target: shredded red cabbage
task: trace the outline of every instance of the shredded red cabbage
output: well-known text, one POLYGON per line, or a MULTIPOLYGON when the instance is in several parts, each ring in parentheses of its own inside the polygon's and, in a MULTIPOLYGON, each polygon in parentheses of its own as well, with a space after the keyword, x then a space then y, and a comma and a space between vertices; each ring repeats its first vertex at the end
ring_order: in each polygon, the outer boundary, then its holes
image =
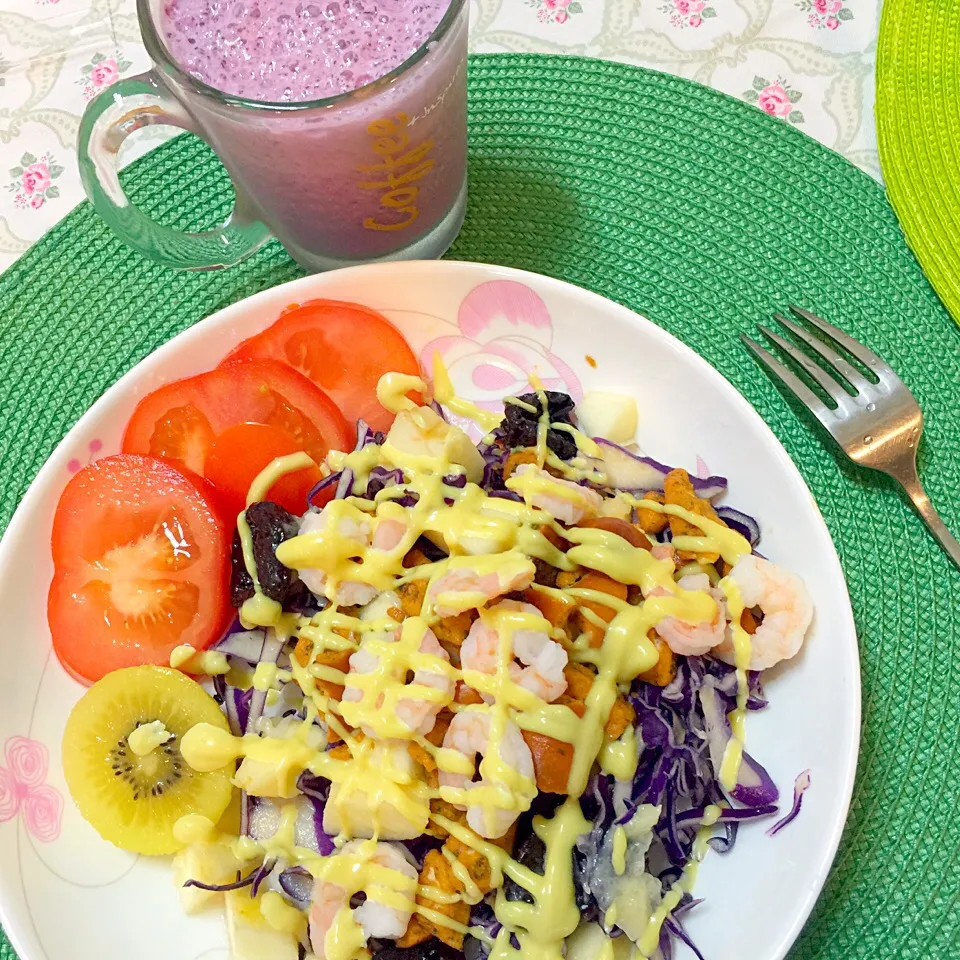
POLYGON ((731 528, 735 530, 747 539, 752 547, 756 547, 760 543, 761 533, 759 525, 755 518, 735 508, 725 505, 721 505, 715 508, 717 515, 731 528))
POLYGON ((312 876, 305 868, 297 866, 284 869, 279 875, 278 882, 282 892, 300 909, 304 909, 311 901, 314 880, 312 876))
POLYGON ((333 837, 323 829, 323 817, 325 806, 329 798, 330 782, 324 778, 305 772, 297 779, 297 787, 310 801, 313 807, 313 830, 316 849, 324 856, 334 853, 335 847, 333 837))
MULTIPOLYGON (((603 461, 610 486, 623 490, 642 492, 664 489, 664 478, 675 468, 648 457, 639 455, 628 450, 624 447, 602 438, 593 438, 603 451, 603 461)), ((712 476, 703 478, 690 474, 690 480, 698 497, 712 501, 727 490, 727 478, 720 476, 712 476)))
POLYGON ((802 771, 797 777, 794 786, 793 802, 790 811, 781 819, 776 822, 767 832, 767 836, 774 836, 793 821, 800 813, 803 796, 811 784, 810 769, 802 771))

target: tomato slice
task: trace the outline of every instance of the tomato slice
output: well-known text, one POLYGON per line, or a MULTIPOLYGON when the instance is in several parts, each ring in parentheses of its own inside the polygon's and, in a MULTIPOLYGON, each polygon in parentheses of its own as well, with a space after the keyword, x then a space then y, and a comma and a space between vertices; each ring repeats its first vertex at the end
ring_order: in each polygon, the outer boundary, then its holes
POLYGON ((98 460, 80 470, 67 485, 56 508, 51 541, 54 573, 48 596, 48 619, 55 651, 68 672, 81 681, 94 682, 115 669, 142 664, 167 664, 173 648, 184 642, 203 650, 222 635, 233 612, 228 603, 230 533, 202 480, 185 475, 170 464, 153 458, 121 454, 98 460))
MULTIPOLYGON (((163 386, 140 401, 127 426, 122 446, 124 452, 164 458, 201 476, 207 476, 207 462, 225 431, 238 425, 251 423, 267 425, 291 438, 294 444, 291 452, 303 450, 319 463, 330 449, 352 449, 355 441, 354 433, 332 400, 303 375, 277 360, 259 360, 234 364, 163 386)), ((222 482, 227 471, 221 462, 217 468, 222 482)), ((256 451, 250 451, 249 460, 256 460, 256 451)), ((228 488, 235 489, 238 484, 231 482, 228 488)))
MULTIPOLYGON (((280 428, 258 423, 242 423, 227 428, 214 441, 205 461, 205 476, 217 489, 228 515, 234 516, 244 509, 248 490, 255 478, 273 459, 297 452, 301 448, 291 435, 280 428)), ((267 497, 297 516, 307 509, 306 495, 323 477, 318 467, 309 467, 281 477, 269 490, 267 497)))
POLYGON ((373 429, 386 432, 393 420, 393 415, 380 406, 376 398, 377 382, 383 373, 393 371, 419 376, 419 366, 415 356, 401 333, 380 313, 359 304, 333 300, 317 299, 292 307, 263 332, 242 342, 222 361, 221 366, 240 360, 267 358, 283 361, 302 373, 333 399, 351 423, 362 417, 373 429))

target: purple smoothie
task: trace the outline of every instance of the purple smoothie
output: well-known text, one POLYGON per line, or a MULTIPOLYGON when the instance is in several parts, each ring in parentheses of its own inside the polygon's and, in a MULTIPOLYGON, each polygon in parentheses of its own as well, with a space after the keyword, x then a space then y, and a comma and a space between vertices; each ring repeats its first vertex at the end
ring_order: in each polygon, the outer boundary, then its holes
POLYGON ((314 270, 379 259, 437 257, 452 241, 462 220, 466 194, 466 70, 467 4, 462 0, 155 0, 155 24, 168 56, 183 72, 165 71, 163 78, 227 168, 238 190, 238 210, 263 221, 299 263, 314 270), (376 82, 419 52, 419 56, 397 76, 376 82), (262 107, 229 100, 233 96, 281 107, 262 107), (198 79, 224 96, 193 86, 198 79), (311 104, 332 96, 343 96, 335 103, 311 104), (442 20, 437 36, 424 46, 442 20))
POLYGON ((168 0, 164 7, 162 33, 171 55, 193 76, 224 92, 255 100, 277 102, 315 100, 354 90, 388 73, 412 55, 438 25, 451 0, 209 0, 168 0))

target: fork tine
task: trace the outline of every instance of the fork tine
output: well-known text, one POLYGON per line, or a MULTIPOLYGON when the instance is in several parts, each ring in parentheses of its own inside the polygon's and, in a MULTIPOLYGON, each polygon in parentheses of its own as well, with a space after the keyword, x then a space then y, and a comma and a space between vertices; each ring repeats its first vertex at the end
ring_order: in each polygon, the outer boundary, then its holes
POLYGON ((853 338, 837 327, 805 309, 792 305, 788 308, 793 314, 806 321, 828 336, 854 356, 869 369, 880 375, 901 381, 894 370, 882 359, 861 343, 853 338))
POLYGON ((855 368, 834 348, 825 344, 806 330, 783 315, 775 314, 775 319, 796 338, 804 343, 826 361, 834 369, 853 386, 856 393, 863 394, 869 393, 875 385, 868 380, 855 368))
POLYGON ((755 341, 741 333, 739 338, 764 367, 772 378, 778 380, 800 400, 825 428, 830 431, 833 411, 789 369, 755 341))
MULTIPOLYGON (((839 407, 846 406, 849 396, 842 386, 835 378, 831 376, 792 343, 769 328, 759 325, 760 331, 774 343, 795 362, 803 368, 810 377, 816 381, 839 407)), ((782 322, 783 318, 775 313, 775 318, 782 322)))

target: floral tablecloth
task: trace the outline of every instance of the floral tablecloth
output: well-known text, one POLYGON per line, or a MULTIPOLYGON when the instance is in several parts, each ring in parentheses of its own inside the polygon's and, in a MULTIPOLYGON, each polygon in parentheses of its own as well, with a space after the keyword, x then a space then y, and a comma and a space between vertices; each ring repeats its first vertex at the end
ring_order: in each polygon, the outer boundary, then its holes
MULTIPOLYGON (((691 78, 747 101, 818 139, 875 176, 879 176, 873 113, 873 78, 880 0, 471 0, 471 48, 476 52, 545 52, 600 57, 646 66, 691 78)), ((118 78, 147 69, 148 61, 140 42, 134 0, 0 0, 0 271, 84 198, 76 164, 75 144, 80 116, 87 101, 118 78)), ((130 158, 166 135, 160 127, 140 132, 130 158)))

